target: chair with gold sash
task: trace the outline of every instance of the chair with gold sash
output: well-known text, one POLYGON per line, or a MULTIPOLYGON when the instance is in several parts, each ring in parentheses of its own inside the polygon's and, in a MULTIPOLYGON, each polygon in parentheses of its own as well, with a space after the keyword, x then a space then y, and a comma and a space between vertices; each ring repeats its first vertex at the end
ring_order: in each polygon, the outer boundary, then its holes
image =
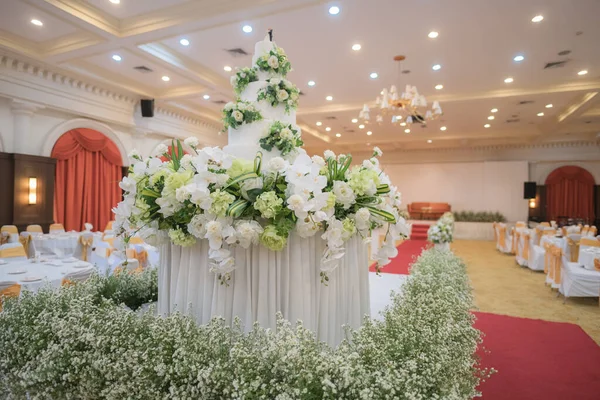
POLYGON ((35 258, 36 256, 36 250, 35 245, 33 241, 33 237, 31 232, 21 232, 19 238, 19 240, 25 251, 28 258, 35 258))
POLYGON ((7 232, 0 232, 0 245, 3 245, 9 243, 10 239, 10 234, 7 232))
POLYGON ((19 236, 18 228, 14 225, 5 225, 0 228, 0 232, 8 234, 9 238, 7 243, 12 243, 19 242, 18 238, 19 236))
POLYGON ((113 225, 114 221, 109 221, 106 226, 104 230, 104 232, 113 232, 113 225))
POLYGON ((570 234, 565 237, 567 244, 565 254, 569 262, 577 262, 579 258, 579 251, 581 236, 580 234, 570 234))
POLYGON ((598 297, 600 290, 600 271, 596 270, 598 257, 592 249, 596 249, 600 250, 600 241, 594 238, 585 237, 581 237, 579 244, 579 256, 577 262, 564 262, 561 277, 561 283, 559 287, 559 292, 565 296, 565 302, 568 297, 598 297), (585 264, 587 268, 582 268, 585 264))
POLYGON ((584 237, 588 235, 589 227, 589 225, 584 225, 582 229, 581 228, 581 233, 582 237, 584 237))
POLYGON ((93 234, 88 232, 80 234, 76 248, 73 257, 77 258, 83 261, 89 262, 91 259, 91 255, 93 248, 93 234))
POLYGON ((137 259, 141 268, 146 268, 148 265, 148 252, 141 246, 135 246, 134 248, 130 248, 126 250, 126 253, 127 259, 137 259))
POLYGON ((51 224, 49 228, 49 233, 55 233, 53 234, 61 233, 65 233, 65 229, 63 225, 64 224, 56 223, 55 224, 51 224))
POLYGON ((27 260, 27 254, 23 246, 19 241, 15 243, 8 243, 0 246, 0 258, 6 259, 19 260, 27 260))
POLYGON ((524 267, 528 267, 528 262, 530 250, 530 234, 527 230, 520 231, 519 237, 517 243, 519 253, 516 258, 517 264, 524 267))
POLYGON ((540 231, 540 230, 536 228, 537 234, 540 239, 540 244, 533 245, 530 249, 528 263, 529 268, 535 271, 546 271, 546 250, 547 246, 545 246, 546 241, 541 239, 543 237, 548 237, 553 236, 557 233, 555 229, 547 227, 540 231))
POLYGON ((43 230, 41 226, 36 224, 32 225, 28 225, 26 229, 26 231, 32 235, 41 235, 43 234, 43 230))
POLYGON ((587 233, 587 237, 596 237, 597 233, 597 229, 596 226, 590 226, 587 233))
POLYGON ((596 258, 594 260, 594 269, 599 272, 600 272, 600 259, 596 258))
POLYGON ((21 285, 14 281, 0 281, 0 313, 3 309, 4 298, 12 298, 20 296, 21 289, 21 285))
POLYGON ((495 222, 493 222, 492 225, 494 236, 494 241, 497 249, 499 249, 498 234, 497 229, 497 225, 499 225, 495 222))
POLYGON ((550 223, 548 222, 543 222, 539 224, 539 226, 544 227, 551 227, 550 223))
POLYGON ((114 275, 120 275, 118 274, 125 272, 123 271, 130 273, 137 273, 142 272, 143 269, 140 264, 138 260, 134 258, 128 258, 127 260, 123 261, 117 265, 113 272, 114 275))
POLYGON ((79 282, 83 282, 90 278, 91 275, 95 272, 95 268, 91 267, 85 269, 69 273, 65 275, 61 282, 61 286, 70 286, 75 284, 79 282))
POLYGON ((516 228, 527 228, 527 226, 526 222, 521 221, 517 221, 515 225, 516 228))
POLYGON ((507 234, 507 228, 505 224, 499 224, 498 233, 498 238, 499 242, 498 244, 499 250, 503 253, 509 253, 513 250, 511 250, 512 244, 510 237, 511 236, 507 234))
POLYGON ((549 271, 546 281, 550 284, 552 288, 559 288, 561 281, 562 261, 562 257, 563 253, 561 247, 554 245, 552 245, 549 250, 549 262, 550 260, 549 271))

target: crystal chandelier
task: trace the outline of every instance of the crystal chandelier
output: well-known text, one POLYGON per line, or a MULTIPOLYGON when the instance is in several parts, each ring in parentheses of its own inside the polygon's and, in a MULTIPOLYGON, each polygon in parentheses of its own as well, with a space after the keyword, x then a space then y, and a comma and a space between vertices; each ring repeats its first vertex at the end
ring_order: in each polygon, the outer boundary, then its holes
MULTIPOLYGON (((424 125, 429 121, 434 120, 442 115, 442 110, 438 101, 433 101, 431 109, 428 109, 428 104, 426 98, 418 92, 416 87, 407 84, 403 93, 399 93, 396 86, 392 85, 389 90, 385 87, 375 101, 380 113, 376 117, 376 122, 381 125, 384 120, 384 116, 391 114, 391 123, 395 125, 400 125, 404 126, 408 124, 419 123, 424 125), (401 121, 404 117, 404 122, 401 121)), ((370 123, 370 110, 368 105, 364 104, 363 108, 359 114, 359 118, 366 123, 370 123)), ((406 57, 401 55, 394 57, 394 61, 398 62, 400 74, 402 71, 401 63, 406 57)))

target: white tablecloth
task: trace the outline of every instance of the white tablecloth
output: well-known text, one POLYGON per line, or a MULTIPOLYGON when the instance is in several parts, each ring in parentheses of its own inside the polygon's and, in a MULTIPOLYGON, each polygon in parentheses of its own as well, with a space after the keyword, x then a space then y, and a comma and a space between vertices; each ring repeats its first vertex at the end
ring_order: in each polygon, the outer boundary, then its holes
POLYGON ((319 264, 325 244, 319 236, 304 240, 294 233, 289 237, 288 247, 281 252, 272 252, 259 245, 247 250, 240 248, 235 248, 236 269, 228 286, 222 285, 214 273, 209 271, 208 255, 208 242, 204 240, 191 247, 184 248, 172 245, 165 245, 160 248, 159 296, 158 309, 163 316, 176 311, 192 315, 201 324, 207 323, 213 316, 222 316, 230 323, 236 315, 240 318, 246 330, 250 330, 256 320, 265 328, 276 328, 276 312, 281 311, 286 319, 292 322, 302 319, 304 326, 317 334, 317 338, 332 345, 338 345, 343 337, 342 325, 347 324, 354 328, 361 325, 363 317, 370 313, 367 245, 357 236, 347 243, 345 256, 336 270, 329 274, 328 286, 321 283, 319 264))
POLYGON ((73 272, 80 271, 85 268, 91 267, 93 265, 81 261, 69 262, 65 262, 58 260, 52 260, 57 266, 50 265, 42 262, 34 263, 29 260, 21 261, 14 261, 6 260, 7 264, 0 265, 0 281, 15 281, 21 285, 22 290, 36 291, 43 286, 47 284, 55 288, 60 288, 63 277, 67 274, 73 272), (28 278, 40 278, 40 280, 29 282, 21 281, 28 278), (10 273, 18 271, 27 271, 24 273, 14 274, 10 273), (76 268, 75 265, 80 265, 84 268, 76 268))
MULTIPOLYGON (((41 253, 50 254, 54 254, 60 257, 68 257, 73 255, 76 249, 79 237, 82 233, 78 232, 65 232, 67 233, 38 235, 33 237, 33 242, 37 251, 41 253)), ((101 240, 101 233, 94 233, 94 244, 101 240)))
POLYGON ((563 265, 562 281, 559 290, 565 297, 598 297, 600 294, 600 272, 595 270, 587 270, 577 263, 568 262, 563 265))
POLYGON ((583 265, 586 269, 590 270, 594 270, 594 258, 600 258, 600 248, 585 247, 580 249, 579 255, 578 264, 583 265))

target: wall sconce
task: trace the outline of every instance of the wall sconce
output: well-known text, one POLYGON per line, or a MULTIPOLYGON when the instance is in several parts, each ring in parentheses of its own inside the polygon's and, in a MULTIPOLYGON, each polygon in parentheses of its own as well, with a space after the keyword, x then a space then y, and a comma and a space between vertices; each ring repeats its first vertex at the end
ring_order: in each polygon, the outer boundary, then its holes
POLYGON ((533 198, 529 200, 529 208, 533 209, 536 208, 536 200, 537 199, 533 198))
POLYGON ((30 177, 29 180, 29 189, 28 202, 31 206, 32 205, 37 203, 37 178, 35 177, 30 177))

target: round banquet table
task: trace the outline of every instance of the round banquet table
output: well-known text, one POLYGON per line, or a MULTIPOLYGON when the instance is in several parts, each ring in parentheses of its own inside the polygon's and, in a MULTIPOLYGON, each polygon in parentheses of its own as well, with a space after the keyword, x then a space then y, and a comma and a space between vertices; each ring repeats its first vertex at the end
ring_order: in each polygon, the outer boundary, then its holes
MULTIPOLYGON (((41 253, 50 254, 54 254, 60 257, 64 257, 73 255, 76 249, 81 232, 67 232, 66 233, 37 235, 32 237, 33 242, 37 251, 41 253)), ((96 232, 94 235, 94 247, 101 239, 101 233, 96 232)))
POLYGON ((301 319, 305 327, 316 333, 317 338, 334 346, 340 343, 344 336, 343 324, 357 329, 370 311, 367 246, 357 235, 346 243, 344 256, 335 270, 329 273, 328 285, 321 283, 320 262, 326 243, 318 235, 305 239, 292 232, 288 240, 288 246, 280 252, 273 252, 261 246, 254 246, 248 249, 238 248, 233 249, 236 265, 228 285, 222 285, 216 275, 210 271, 208 255, 209 246, 206 240, 198 241, 194 246, 182 247, 169 244, 160 247, 158 312, 162 315, 179 312, 193 316, 199 324, 207 324, 212 317, 221 316, 230 324, 235 317, 239 317, 246 331, 251 330, 253 323, 257 320, 262 327, 274 329, 276 325, 276 313, 281 312, 292 324, 301 319))
POLYGON ((45 285, 49 285, 54 288, 60 288, 64 276, 69 273, 74 272, 81 271, 86 268, 92 267, 92 264, 78 260, 70 262, 63 260, 50 260, 46 262, 33 262, 29 260, 15 260, 5 259, 6 264, 0 264, 0 281, 14 281, 20 284, 22 291, 27 290, 35 292, 45 285), (34 278, 40 278, 36 280, 26 281, 34 278), (26 272, 14 274, 21 271, 26 272), (77 268, 80 264, 82 268, 77 268))

